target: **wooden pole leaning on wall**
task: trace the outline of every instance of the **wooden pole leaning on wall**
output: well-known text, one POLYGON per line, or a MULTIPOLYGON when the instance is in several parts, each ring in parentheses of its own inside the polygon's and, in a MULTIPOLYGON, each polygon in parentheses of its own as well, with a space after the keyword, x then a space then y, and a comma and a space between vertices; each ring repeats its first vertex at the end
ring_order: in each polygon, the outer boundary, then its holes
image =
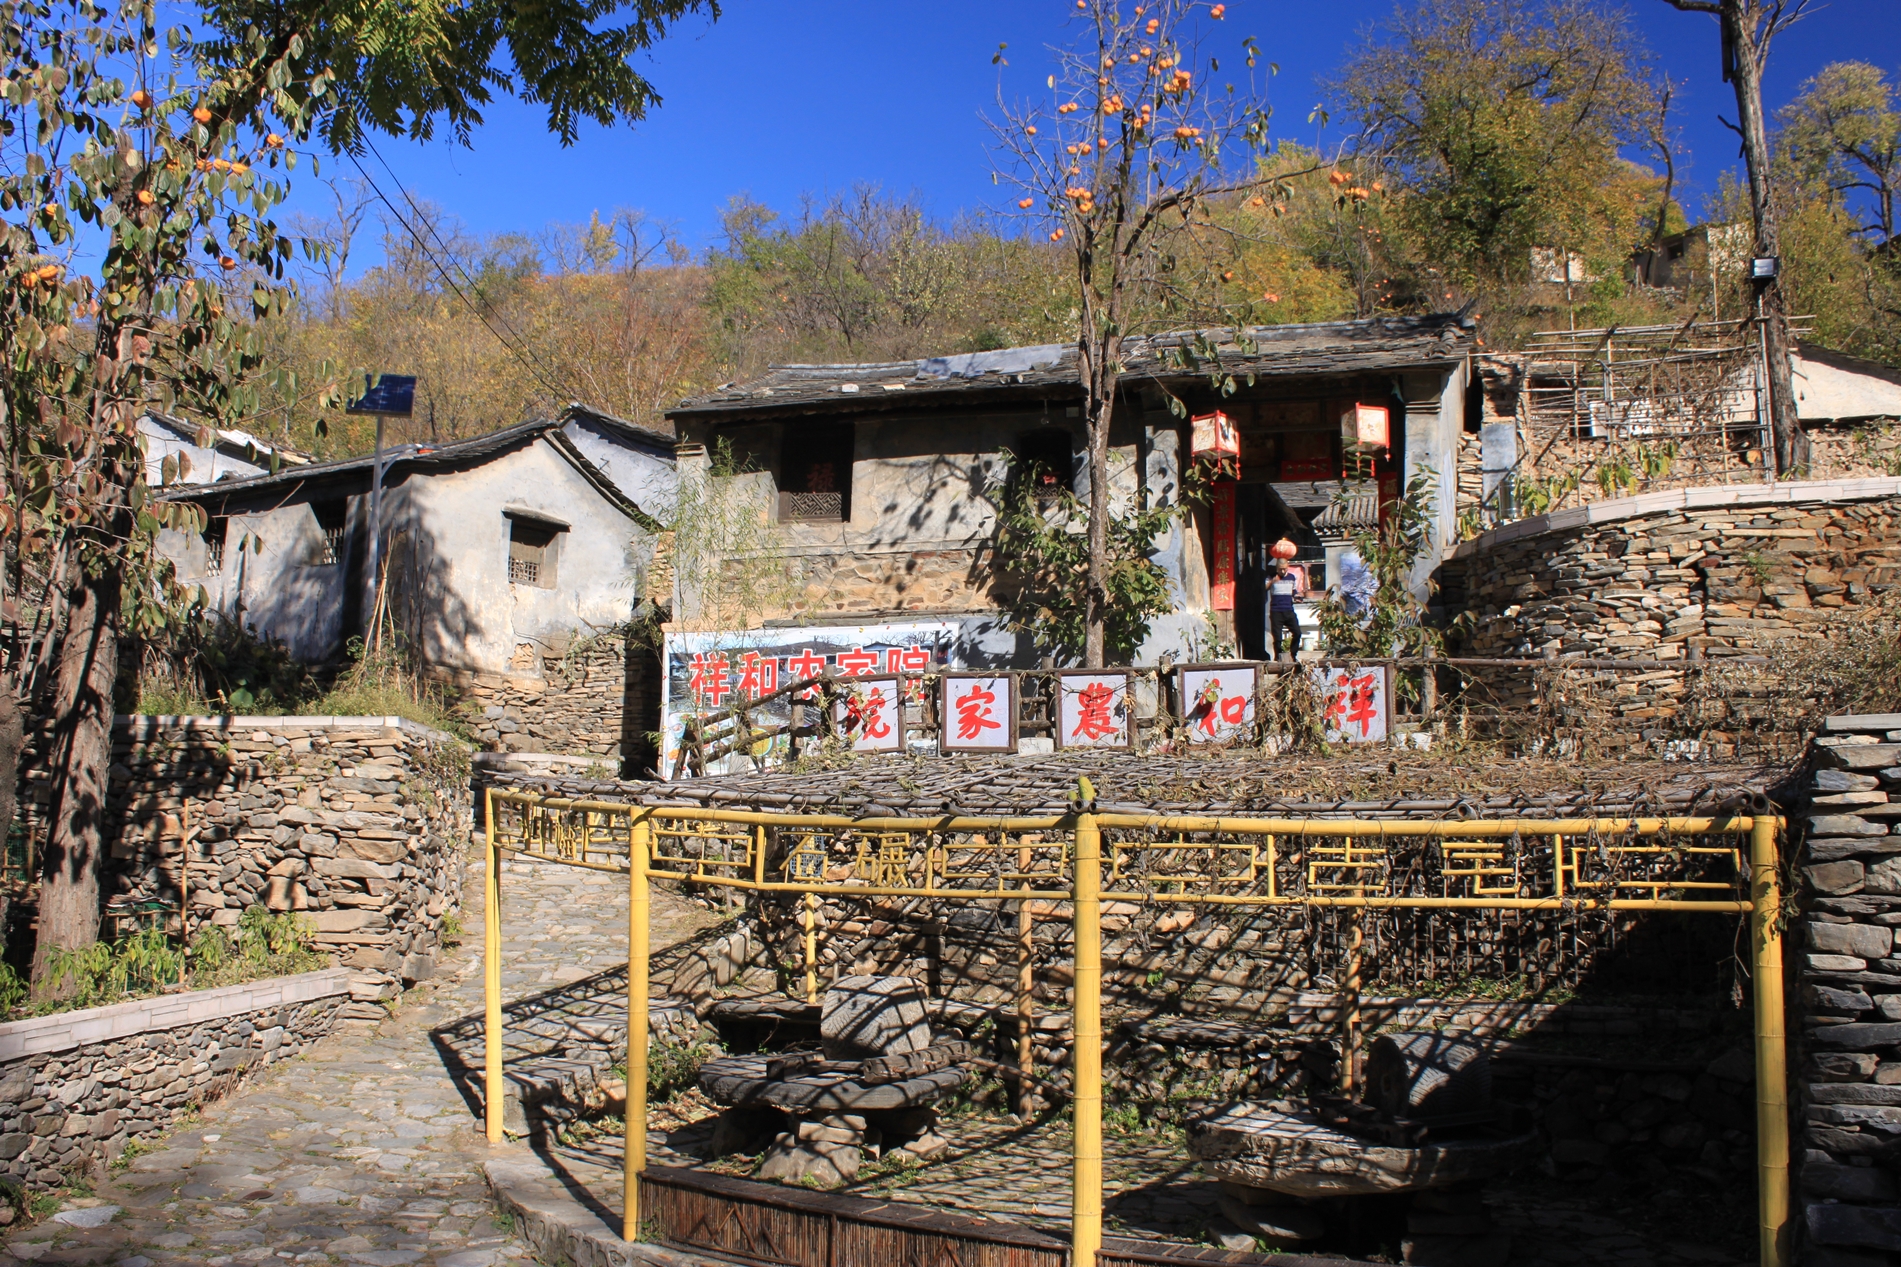
POLYGON ((1758 1160, 1759 1258, 1762 1267, 1787 1267, 1791 1260, 1789 1164, 1789 1129, 1781 919, 1781 892, 1777 853, 1778 818, 1772 813, 1758 812, 1753 819, 1751 834, 1751 879, 1758 1160))
POLYGON ((496 841, 497 830, 492 788, 484 792, 485 887, 484 918, 485 1085, 484 1098, 486 1139, 491 1144, 500 1144, 504 1140, 505 1094, 503 1071, 503 1027, 500 960, 502 951, 500 875, 502 855, 496 841))
POLYGON ((1078 779, 1080 812, 1076 815, 1072 914, 1074 956, 1073 1055, 1072 1059, 1073 1191, 1071 1267, 1094 1267, 1102 1238, 1103 1197, 1100 894, 1101 835, 1092 812, 1095 794, 1088 779, 1078 779))
POLYGON ((639 1183, 646 1164, 649 1029, 650 919, 650 883, 648 875, 652 834, 650 820, 643 815, 633 818, 629 831, 628 1004, 628 1033, 626 1091, 624 1118, 624 1190, 623 1239, 632 1242, 638 1239, 640 1216, 639 1183))

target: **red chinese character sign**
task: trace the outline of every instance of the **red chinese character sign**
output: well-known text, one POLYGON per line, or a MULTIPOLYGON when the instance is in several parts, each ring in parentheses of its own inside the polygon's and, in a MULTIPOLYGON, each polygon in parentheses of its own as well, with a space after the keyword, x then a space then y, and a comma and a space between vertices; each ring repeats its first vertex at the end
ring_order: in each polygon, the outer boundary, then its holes
POLYGON ((1192 743, 1247 741, 1253 737, 1255 718, 1256 666, 1244 665, 1184 666, 1179 671, 1180 706, 1183 724, 1192 743))
POLYGON ((941 745, 944 752, 986 753, 1008 753, 1017 750, 1017 680, 1009 674, 944 674, 940 688, 941 745))
POLYGON ((1211 488, 1212 569, 1210 577, 1210 605, 1214 610, 1231 611, 1235 606, 1236 508, 1236 486, 1232 481, 1216 481, 1211 488))
POLYGON ((1313 671, 1317 690, 1322 698, 1325 739, 1328 743, 1384 741, 1387 737, 1390 718, 1390 674, 1383 665, 1360 668, 1317 668, 1313 671))
POLYGON ((1056 744, 1057 748, 1095 748, 1128 749, 1133 744, 1133 721, 1130 704, 1130 677, 1127 673, 1065 672, 1058 675, 1059 702, 1056 744))
MULTIPOLYGON (((661 684, 661 750, 658 770, 662 778, 675 776, 686 750, 686 718, 693 714, 714 714, 743 702, 764 700, 749 709, 753 726, 773 732, 751 752, 739 751, 711 760, 712 773, 734 773, 753 770, 755 757, 777 763, 792 754, 795 729, 801 737, 813 731, 819 719, 800 706, 817 703, 820 689, 813 687, 793 695, 776 693, 786 686, 824 676, 856 682, 870 678, 920 674, 953 658, 960 626, 957 622, 940 620, 866 625, 667 633, 663 654, 665 672, 661 684)), ((916 676, 910 676, 906 688, 914 706, 920 703, 916 676)))
POLYGON ((895 678, 867 678, 841 683, 833 707, 833 719, 838 733, 854 752, 897 752, 903 749, 903 722, 899 680, 895 678))

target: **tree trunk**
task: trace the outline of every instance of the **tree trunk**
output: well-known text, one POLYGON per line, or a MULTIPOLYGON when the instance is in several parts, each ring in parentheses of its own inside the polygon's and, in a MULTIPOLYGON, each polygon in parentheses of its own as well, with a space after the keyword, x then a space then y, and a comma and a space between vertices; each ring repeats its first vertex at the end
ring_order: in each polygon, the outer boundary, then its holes
POLYGON ((69 579, 68 616, 55 668, 48 818, 39 900, 39 932, 31 971, 36 997, 55 997, 72 989, 50 990, 46 980, 54 949, 79 949, 98 941, 100 872, 106 846, 104 831, 118 647, 121 575, 110 562, 97 577, 88 576, 83 565, 73 564, 69 579))
POLYGON ((1090 502, 1087 530, 1088 569, 1084 667, 1100 668, 1106 665, 1106 621, 1108 613, 1107 577, 1110 564, 1108 545, 1109 492, 1108 483, 1108 436, 1113 417, 1113 394, 1091 402, 1087 441, 1090 502))
MULTIPOLYGON (((0 855, 4 855, 16 813, 16 794, 20 771, 20 761, 24 744, 24 711, 11 688, 0 684, 0 855)), ((10 915, 8 890, 0 886, 0 950, 4 950, 10 915)))
MULTIPOLYGON (((12 688, 0 684, 0 851, 4 849, 14 821, 17 807, 16 796, 20 772, 19 766, 24 744, 24 711, 12 688)), ((4 923, 0 921, 0 936, 4 936, 4 923)))
POLYGON ((1087 530, 1087 574, 1084 579, 1085 591, 1084 667, 1100 668, 1106 665, 1106 624, 1110 603, 1107 583, 1111 563, 1108 542, 1110 507, 1108 455, 1118 374, 1119 336, 1095 334, 1089 311, 1084 312, 1085 333, 1079 348, 1079 370, 1085 392, 1085 405, 1089 507, 1087 530))
MULTIPOLYGON (((1772 31, 1764 29, 1760 49, 1755 36, 1760 16, 1758 0, 1723 0, 1721 14, 1728 75, 1734 86, 1748 172, 1756 256, 1780 257, 1779 232, 1770 191, 1770 155, 1761 92, 1761 66, 1772 31)), ((1809 445, 1800 425, 1792 378, 1792 338, 1788 329, 1785 299, 1779 276, 1759 283, 1759 316, 1768 381, 1771 426, 1776 472, 1779 477, 1792 478, 1809 464, 1809 445)))

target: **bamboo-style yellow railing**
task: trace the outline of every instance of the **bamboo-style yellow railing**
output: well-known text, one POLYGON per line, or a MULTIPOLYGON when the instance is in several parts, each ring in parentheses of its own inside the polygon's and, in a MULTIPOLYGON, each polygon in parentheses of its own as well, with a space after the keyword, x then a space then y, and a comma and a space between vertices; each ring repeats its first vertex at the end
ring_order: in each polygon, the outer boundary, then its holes
POLYGON ((1073 813, 1058 817, 865 818, 643 806, 491 789, 486 795, 486 1127, 491 1143, 503 1140, 500 865, 504 857, 627 874, 629 885, 629 1023, 623 1236, 638 1234, 638 1180, 646 1155, 649 883, 654 878, 805 897, 805 993, 817 994, 814 912, 821 896, 1066 902, 1074 932, 1073 1173, 1072 1265, 1092 1265, 1102 1237, 1100 906, 1105 901, 1190 905, 1545 911, 1598 909, 1751 915, 1754 962, 1760 1261, 1767 1267, 1788 1262, 1788 1131, 1777 840, 1781 820, 1773 816, 1447 821, 1338 820, 1096 814, 1088 781, 1081 780, 1073 813), (1392 867, 1394 843, 1438 848, 1436 873, 1392 867), (848 880, 825 879, 841 862, 850 863, 848 880))

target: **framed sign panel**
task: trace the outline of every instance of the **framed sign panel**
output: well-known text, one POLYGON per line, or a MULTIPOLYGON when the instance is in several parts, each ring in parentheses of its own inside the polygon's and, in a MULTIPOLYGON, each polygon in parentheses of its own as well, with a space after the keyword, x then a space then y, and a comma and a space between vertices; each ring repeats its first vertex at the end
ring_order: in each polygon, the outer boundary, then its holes
POLYGON ((833 719, 838 733, 854 752, 897 752, 903 750, 903 711, 898 677, 867 677, 842 683, 833 704, 833 719))
POLYGON ((1131 675, 1125 672, 1061 672, 1057 674, 1058 700, 1055 746, 1060 749, 1076 748, 1130 749, 1134 740, 1134 720, 1131 699, 1131 675))
POLYGON ((1357 668, 1322 667, 1313 670, 1316 689, 1322 698, 1325 741, 1329 743, 1383 742, 1389 733, 1391 705, 1391 677, 1389 667, 1376 665, 1357 668))
POLYGON ((1199 744, 1251 739, 1255 721, 1255 697, 1259 669, 1253 664, 1185 665, 1178 670, 1182 719, 1191 741, 1199 744))
POLYGON ((941 749, 947 753, 1015 753, 1017 746, 1018 718, 1018 679, 1009 673, 944 673, 940 680, 941 749))

